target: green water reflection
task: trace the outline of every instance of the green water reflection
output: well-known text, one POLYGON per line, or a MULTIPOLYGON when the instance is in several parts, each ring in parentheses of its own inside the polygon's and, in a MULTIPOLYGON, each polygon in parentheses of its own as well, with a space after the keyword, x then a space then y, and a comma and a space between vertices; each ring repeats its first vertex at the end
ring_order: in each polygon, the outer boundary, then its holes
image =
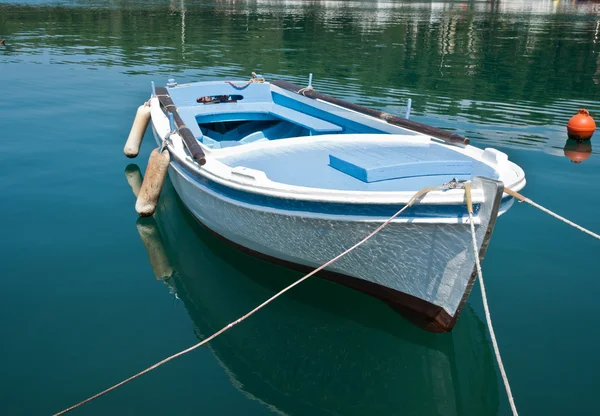
POLYGON ((82 65, 95 69, 117 66, 132 74, 166 74, 189 73, 196 77, 247 75, 254 70, 270 75, 297 77, 314 73, 316 86, 323 90, 348 97, 362 103, 401 112, 408 97, 414 97, 414 112, 435 123, 481 139, 510 141, 522 145, 536 146, 549 140, 544 131, 548 125, 566 122, 574 105, 586 105, 593 111, 599 111, 596 100, 600 91, 600 61, 598 50, 600 6, 592 3, 495 1, 442 3, 319 1, 243 1, 231 2, 157 1, 143 4, 129 1, 80 1, 77 8, 60 6, 1 5, 0 28, 10 42, 4 54, 9 58, 26 54, 43 59, 52 50, 51 62, 82 65), (475 119, 481 128, 475 132, 469 125, 475 119))
MULTIPOLYGON (((582 106, 598 119, 600 112, 600 3, 573 1, 268 1, 0 1, 0 76, 2 81, 0 175, 0 276, 0 413, 10 415, 50 414, 74 403, 207 336, 297 278, 299 274, 244 256, 211 237, 195 223, 169 187, 154 222, 137 222, 133 195, 124 182, 122 148, 136 108, 148 97, 151 79, 162 85, 169 76, 182 81, 229 78, 246 79, 251 71, 304 84, 312 71, 317 90, 394 113, 404 113, 407 98, 413 98, 413 119, 456 131, 471 138, 475 145, 497 147, 526 170, 526 195, 593 230, 600 231, 600 159, 597 155, 598 132, 590 143, 567 142, 565 123, 582 106), (166 261, 158 276, 172 275, 171 279, 157 281, 138 231, 161 237, 166 261)), ((315 278, 209 345, 85 407, 81 414, 370 414, 467 415, 508 414, 508 407, 488 340, 477 286, 453 334, 430 334, 413 327, 385 304, 338 285, 315 278)), ((597 344, 598 246, 586 237, 518 203, 499 220, 483 265, 498 338, 521 414, 596 414, 597 344)), ((153 146, 146 136, 138 163, 143 167, 153 146)))

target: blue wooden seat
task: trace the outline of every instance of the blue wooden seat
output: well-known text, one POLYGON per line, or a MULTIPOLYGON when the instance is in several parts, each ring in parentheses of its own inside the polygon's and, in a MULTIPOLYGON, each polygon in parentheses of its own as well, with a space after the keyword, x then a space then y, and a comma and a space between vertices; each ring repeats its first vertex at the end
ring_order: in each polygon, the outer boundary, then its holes
POLYGON ((449 152, 445 149, 439 149, 435 147, 425 146, 421 147, 401 147, 397 148, 353 149, 336 151, 329 154, 329 165, 333 168, 362 181, 367 183, 413 177, 444 175, 458 176, 471 175, 472 171, 472 160, 467 157, 456 152, 449 152))
POLYGON ((343 129, 339 126, 321 119, 314 117, 308 115, 286 107, 277 104, 273 104, 269 112, 274 115, 282 119, 301 126, 318 133, 334 133, 341 132, 343 129))

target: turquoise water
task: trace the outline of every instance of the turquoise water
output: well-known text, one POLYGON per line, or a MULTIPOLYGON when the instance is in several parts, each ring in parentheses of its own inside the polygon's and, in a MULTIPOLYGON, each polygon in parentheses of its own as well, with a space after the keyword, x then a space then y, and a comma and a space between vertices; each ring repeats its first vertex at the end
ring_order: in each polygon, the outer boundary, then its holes
MULTIPOLYGON (((477 146, 493 146, 505 152, 527 172, 525 195, 593 230, 600 231, 600 157, 589 145, 567 144, 567 154, 584 162, 576 164, 565 157, 566 121, 582 106, 600 119, 600 4, 587 2, 513 1, 470 2, 230 1, 94 1, 0 3, 0 73, 1 79, 0 226, 0 413, 8 415, 48 414, 61 410, 198 341, 295 280, 300 274, 243 255, 204 232, 184 209, 168 185, 156 219, 138 223, 132 192, 123 173, 130 162, 121 152, 137 106, 148 98, 150 81, 246 78, 254 70, 270 79, 283 78, 305 85, 309 71, 318 90, 390 112, 404 113, 407 98, 413 98, 413 119, 465 133, 477 146), (138 230, 143 227, 161 235, 174 276, 165 282, 156 279, 138 230)), ((77 411, 81 414, 182 414, 505 415, 509 409, 486 330, 478 286, 452 334, 430 334, 412 326, 382 302, 318 278, 305 283, 205 348, 172 362, 77 411)), ((515 205, 498 223, 483 268, 496 331, 517 404, 522 415, 598 414, 599 333, 597 329, 598 242, 525 205, 515 205)), ((143 170, 153 145, 147 136, 136 164, 143 170)))

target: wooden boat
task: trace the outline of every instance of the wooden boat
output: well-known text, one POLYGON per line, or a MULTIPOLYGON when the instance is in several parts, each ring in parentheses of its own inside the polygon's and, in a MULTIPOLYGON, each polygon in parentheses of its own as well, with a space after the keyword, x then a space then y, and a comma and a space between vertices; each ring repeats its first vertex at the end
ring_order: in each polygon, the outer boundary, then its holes
MULTIPOLYGON (((204 226, 243 251, 291 267, 309 270, 321 265, 360 240, 404 206, 422 188, 472 180, 476 231, 480 258, 485 253, 497 216, 509 209, 514 200, 503 194, 503 184, 519 191, 525 184, 525 173, 503 153, 491 148, 483 150, 470 145, 460 136, 322 95, 284 81, 258 82, 254 77, 251 81, 215 81, 176 85, 172 79, 166 88, 157 88, 150 102, 151 123, 157 144, 167 146, 171 155, 170 178, 183 203, 204 226)), ((408 311, 428 329, 434 331, 451 331, 474 283, 474 256, 464 190, 446 186, 427 194, 368 242, 327 268, 322 276, 388 301, 408 311)))

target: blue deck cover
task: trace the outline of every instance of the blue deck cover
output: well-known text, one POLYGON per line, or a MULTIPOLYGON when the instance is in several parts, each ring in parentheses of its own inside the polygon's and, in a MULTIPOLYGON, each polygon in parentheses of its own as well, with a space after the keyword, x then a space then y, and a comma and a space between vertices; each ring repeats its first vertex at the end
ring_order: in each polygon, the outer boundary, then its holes
POLYGON ((464 155, 440 148, 424 146, 420 147, 412 147, 384 148, 358 149, 354 148, 337 150, 329 154, 329 166, 362 181, 367 183, 412 177, 446 175, 472 175, 472 160, 464 155))
POLYGON ((339 142, 333 135, 331 140, 314 143, 297 143, 293 145, 267 148, 221 156, 217 156, 219 161, 231 167, 242 166, 264 172, 270 180, 290 185, 337 190, 385 192, 414 191, 429 186, 440 185, 453 179, 468 180, 475 176, 498 178, 498 174, 494 168, 437 143, 427 145, 405 144, 401 141, 386 143, 374 143, 367 140, 350 143, 339 142), (472 165, 472 169, 446 169, 452 174, 438 174, 440 170, 422 166, 420 176, 415 176, 367 182, 331 166, 331 154, 340 158, 352 154, 358 154, 358 165, 362 166, 361 159, 366 155, 377 155, 395 162, 407 155, 419 161, 439 161, 443 163, 450 161, 458 161, 472 165), (456 172, 468 172, 463 175, 456 172))

